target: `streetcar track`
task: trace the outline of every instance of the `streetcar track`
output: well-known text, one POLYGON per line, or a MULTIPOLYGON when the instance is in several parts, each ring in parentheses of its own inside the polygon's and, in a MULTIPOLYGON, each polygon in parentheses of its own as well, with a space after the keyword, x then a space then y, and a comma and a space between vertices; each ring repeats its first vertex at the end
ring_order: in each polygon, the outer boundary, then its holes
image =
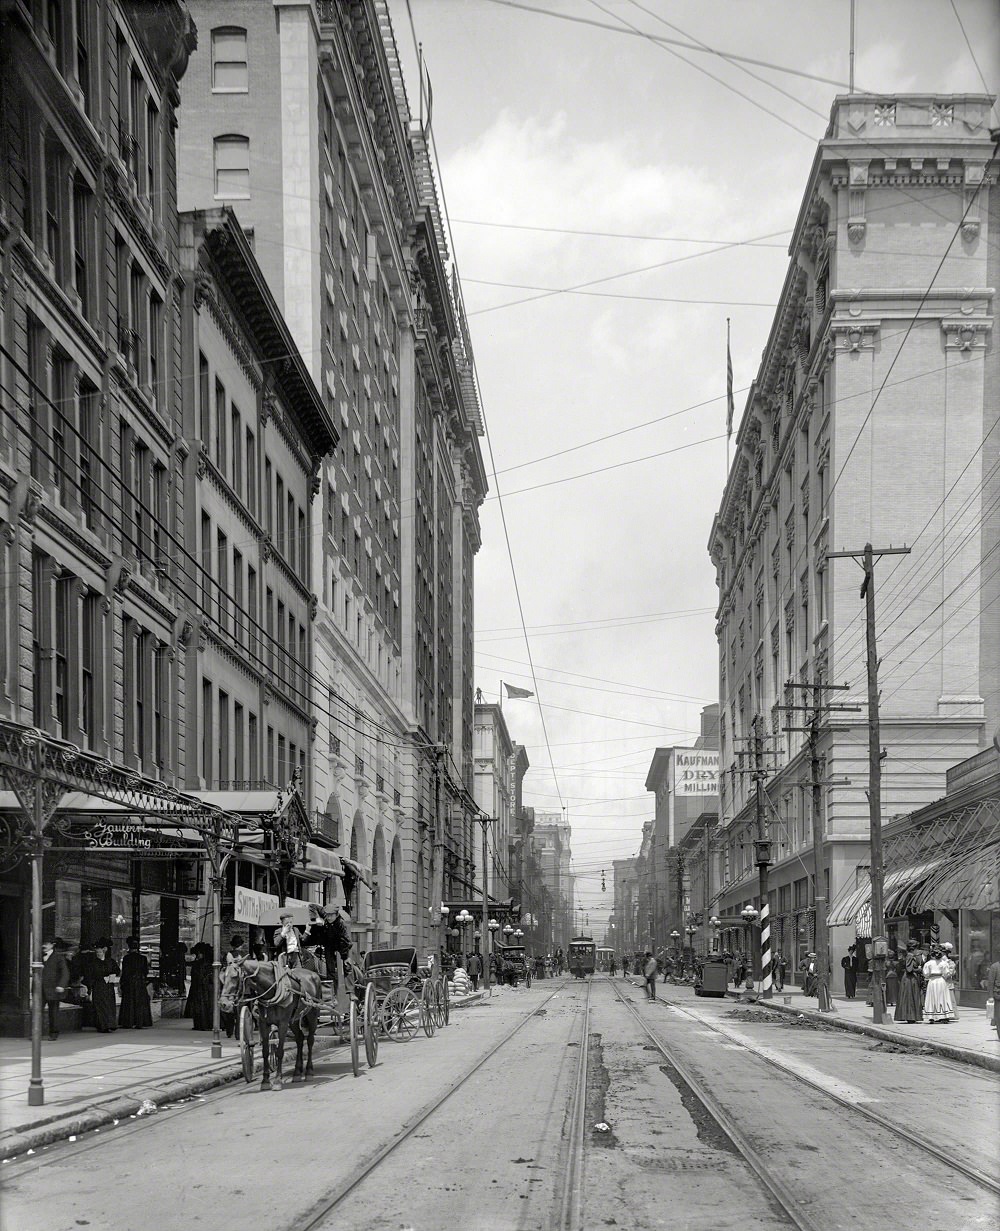
POLYGON ((587 1081, 589 1065, 590 1016, 592 980, 587 980, 581 1039, 576 1076, 568 1117, 567 1150, 566 1164, 563 1168, 557 1222, 552 1224, 561 1231, 578 1231, 582 1224, 585 1128, 587 1105, 587 1081))
POLYGON ((843 1096, 785 1064, 781 1060, 716 1024, 673 1002, 661 1001, 674 1010, 760 1059, 785 1075, 822 1094, 839 1105, 866 1118, 894 1134, 996 1195, 1000 1195, 1000 1182, 980 1169, 965 1163, 922 1135, 891 1120, 872 1108, 843 1096))
POLYGON ((643 1020, 632 1001, 621 993, 617 986, 611 985, 617 999, 626 1009, 662 1056, 716 1123, 792 1224, 801 1231, 820 1231, 819 1227, 799 1207, 800 1203, 790 1189, 770 1169, 760 1154, 703 1082, 658 1038, 643 1020))
POLYGON ((540 1005, 524 1017, 439 1096, 435 1098, 392 1138, 375 1152, 368 1160, 357 1167, 353 1173, 288 1225, 290 1231, 312 1231, 322 1225, 332 1212, 386 1160, 408 1141, 414 1138, 418 1131, 435 1112, 466 1084, 535 1017, 539 1009, 544 1009, 566 986, 562 981, 540 1005))

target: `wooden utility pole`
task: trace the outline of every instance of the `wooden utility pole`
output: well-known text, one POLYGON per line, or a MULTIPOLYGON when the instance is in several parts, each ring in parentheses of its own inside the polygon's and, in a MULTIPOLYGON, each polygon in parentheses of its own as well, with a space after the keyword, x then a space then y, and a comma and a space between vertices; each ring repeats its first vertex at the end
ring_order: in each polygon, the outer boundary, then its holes
POLYGON ((860 594, 866 601, 866 638, 868 687, 869 777, 868 797, 870 822, 872 939, 873 964, 872 987, 873 1021, 881 1025, 884 1015, 884 988, 885 962, 888 946, 885 930, 883 891, 884 881, 881 823, 881 761, 878 668, 876 636, 874 565, 877 556, 910 554, 909 547, 874 549, 869 541, 861 551, 827 552, 827 559, 838 558, 861 559, 864 573, 860 594))
POLYGON ((741 768, 738 772, 742 774, 749 773, 754 782, 755 794, 755 820, 754 857, 758 870, 758 893, 760 901, 759 922, 761 995, 766 999, 772 998, 773 988, 771 963, 769 895, 769 866, 771 862, 771 842, 767 834, 764 789, 764 782, 768 775, 764 759, 772 751, 765 746, 766 738, 761 729, 761 717, 758 713, 753 720, 749 749, 744 750, 753 760, 749 770, 741 768))
MULTIPOLYGON (((832 965, 829 942, 828 914, 829 904, 825 872, 822 788, 833 783, 821 777, 822 764, 819 752, 820 727, 824 714, 830 711, 859 710, 858 706, 832 705, 822 699, 825 691, 849 691, 849 685, 833 685, 818 681, 799 684, 791 681, 785 686, 790 690, 802 689, 813 696, 810 704, 782 706, 784 710, 805 711, 808 725, 783 727, 787 732, 803 732, 807 734, 810 758, 811 811, 813 855, 813 895, 815 926, 814 942, 817 961, 817 990, 818 1006, 821 1012, 834 1012, 830 990, 832 965)), ((827 725, 827 730, 835 729, 827 725)))

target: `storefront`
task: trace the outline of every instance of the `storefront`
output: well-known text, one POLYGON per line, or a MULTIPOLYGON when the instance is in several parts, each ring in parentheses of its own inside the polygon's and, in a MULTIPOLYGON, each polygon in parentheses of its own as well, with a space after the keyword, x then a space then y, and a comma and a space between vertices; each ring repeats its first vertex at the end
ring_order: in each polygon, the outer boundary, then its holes
MULTIPOLYGON (((883 834, 884 858, 883 896, 886 932, 891 952, 901 954, 912 939, 922 947, 949 941, 958 959, 960 1004, 982 1006, 986 1001, 985 974, 992 961, 1000 960, 1000 754, 992 747, 955 766, 948 774, 948 792, 944 798, 884 828, 883 834)), ((857 883, 840 894, 830 908, 830 926, 854 926, 864 970, 864 944, 872 939, 871 881, 867 865, 858 868, 857 883)))

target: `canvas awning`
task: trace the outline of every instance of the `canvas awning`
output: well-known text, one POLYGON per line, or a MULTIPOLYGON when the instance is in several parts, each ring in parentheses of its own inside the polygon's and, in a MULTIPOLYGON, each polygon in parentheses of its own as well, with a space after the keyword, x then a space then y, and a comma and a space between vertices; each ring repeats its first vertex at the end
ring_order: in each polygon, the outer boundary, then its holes
POLYGON ((946 860, 908 894, 907 908, 914 911, 938 909, 1000 910, 1000 840, 954 859, 946 860))
MULTIPOLYGON (((855 925, 859 935, 870 935, 872 926, 871 903, 871 884, 870 877, 860 886, 842 891, 830 906, 827 923, 829 927, 855 925)), ((923 883, 927 876, 945 861, 940 858, 886 872, 883 882, 883 905, 885 915, 905 913, 905 904, 909 895, 923 883)))

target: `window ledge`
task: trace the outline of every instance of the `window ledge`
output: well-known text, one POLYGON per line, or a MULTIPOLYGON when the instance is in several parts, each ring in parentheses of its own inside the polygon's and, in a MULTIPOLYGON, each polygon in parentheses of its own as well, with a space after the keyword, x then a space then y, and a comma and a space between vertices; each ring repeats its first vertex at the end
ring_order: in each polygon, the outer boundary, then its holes
POLYGON ((250 200, 251 196, 250 193, 241 195, 237 194, 221 194, 215 193, 213 199, 217 201, 223 201, 250 200))
POLYGON ((211 89, 211 94, 228 94, 245 95, 249 93, 249 86, 241 87, 217 87, 213 86, 211 89))

